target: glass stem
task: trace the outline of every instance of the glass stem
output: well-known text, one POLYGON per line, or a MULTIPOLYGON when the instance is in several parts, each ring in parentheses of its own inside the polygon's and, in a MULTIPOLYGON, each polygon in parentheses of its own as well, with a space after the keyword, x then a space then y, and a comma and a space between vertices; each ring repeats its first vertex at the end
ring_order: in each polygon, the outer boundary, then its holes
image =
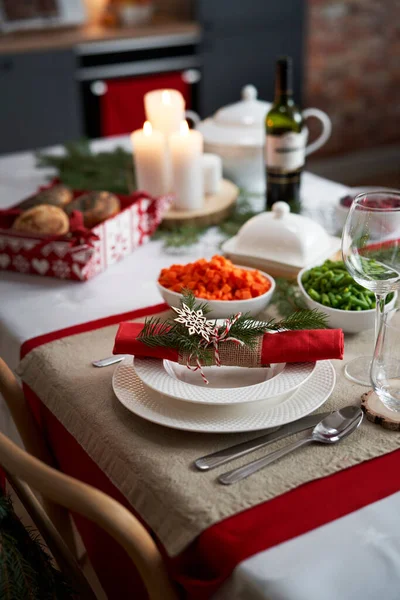
POLYGON ((385 313, 385 302, 387 293, 383 294, 375 294, 376 298, 376 306, 375 329, 375 347, 373 359, 373 363, 372 367, 374 371, 378 365, 376 363, 377 359, 381 354, 380 350, 382 349, 384 341, 385 323, 386 314, 385 313))
POLYGON ((376 304, 375 327, 375 344, 377 343, 380 332, 384 323, 385 311, 385 301, 388 293, 381 294, 375 293, 376 300, 376 304))

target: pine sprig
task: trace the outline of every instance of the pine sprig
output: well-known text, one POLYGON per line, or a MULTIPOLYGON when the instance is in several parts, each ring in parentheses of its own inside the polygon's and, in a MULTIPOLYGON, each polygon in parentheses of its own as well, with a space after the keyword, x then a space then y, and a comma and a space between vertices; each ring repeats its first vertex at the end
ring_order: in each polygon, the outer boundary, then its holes
POLYGON ((276 278, 275 280, 276 286, 273 297, 271 301, 271 305, 275 305, 280 315, 285 316, 291 315, 294 311, 307 310, 307 306, 299 288, 295 280, 287 280, 283 278, 276 278))
POLYGON ((247 346, 251 348, 257 341, 259 337, 270 330, 267 322, 257 321, 247 313, 240 316, 231 328, 230 335, 243 342, 247 346))
POLYGON ((62 183, 76 190, 104 190, 125 195, 132 193, 136 188, 136 180, 132 157, 132 153, 127 151, 120 147, 110 152, 92 152, 88 139, 83 139, 65 144, 63 155, 57 155, 41 153, 36 154, 38 168, 55 168, 58 177, 62 183))
POLYGON ((267 323, 266 324, 269 330, 279 331, 313 329, 323 329, 327 328, 327 316, 316 309, 311 310, 305 309, 307 310, 299 310, 280 320, 272 320, 267 323))
MULTIPOLYGON (((162 240, 165 248, 171 249, 175 248, 177 249, 194 245, 200 241, 201 237, 210 227, 202 225, 182 225, 181 227, 177 227, 172 230, 160 228, 155 233, 152 239, 158 240, 162 240)), ((243 224, 252 217, 259 213, 259 211, 255 211, 251 203, 251 195, 241 188, 237 201, 230 214, 224 221, 217 226, 224 239, 236 235, 243 224)))
POLYGON ((139 339, 149 347, 157 347, 157 346, 174 348, 174 337, 170 330, 174 325, 170 320, 162 321, 160 318, 152 317, 145 320, 144 326, 140 333, 139 339))
MULTIPOLYGON (((212 364, 212 342, 206 343, 200 332, 189 334, 188 325, 177 321, 173 318, 163 321, 158 318, 153 317, 146 320, 142 330, 138 337, 139 340, 150 347, 166 347, 177 350, 181 353, 186 353, 201 362, 205 366, 212 364)), ((241 342, 250 349, 254 347, 260 337, 267 332, 308 329, 321 329, 326 327, 326 316, 316 310, 300 310, 280 320, 272 319, 263 322, 256 319, 247 313, 242 315, 233 322, 228 335, 241 342)), ((203 316, 207 315, 210 310, 208 303, 199 303, 190 290, 184 290, 181 302, 182 308, 186 308, 185 321, 189 310, 194 312, 201 311, 203 316)), ((225 328, 225 324, 218 328, 218 334, 221 335, 225 328)), ((217 327, 217 321, 212 321, 213 326, 217 327)), ((190 319, 196 315, 192 314, 190 319)))
POLYGON ((0 598, 6 600, 71 600, 77 597, 62 573, 55 568, 51 557, 38 539, 38 535, 24 526, 13 511, 11 500, 0 491, 0 598))
POLYGON ((196 335, 188 336, 187 330, 184 325, 178 325, 176 328, 176 336, 175 340, 177 344, 176 348, 178 349, 180 353, 184 353, 190 355, 195 359, 205 366, 208 366, 212 364, 212 355, 209 349, 199 345, 201 337, 196 335))
POLYGON ((316 309, 312 310, 300 310, 280 320, 274 319, 270 319, 264 322, 256 321, 247 314, 241 316, 231 329, 231 335, 239 339, 248 345, 255 341, 255 336, 259 336, 271 331, 301 330, 308 329, 323 329, 327 327, 327 319, 326 315, 316 309))
POLYGON ((159 228, 152 237, 153 240, 162 240, 165 248, 171 249, 174 248, 179 248, 188 247, 197 244, 202 236, 209 227, 186 225, 171 230, 159 228))
POLYGON ((199 302, 197 298, 196 298, 191 290, 187 288, 184 288, 181 293, 182 293, 182 297, 181 304, 187 306, 191 310, 197 310, 195 311, 201 310, 205 316, 211 312, 211 308, 207 302, 199 302))

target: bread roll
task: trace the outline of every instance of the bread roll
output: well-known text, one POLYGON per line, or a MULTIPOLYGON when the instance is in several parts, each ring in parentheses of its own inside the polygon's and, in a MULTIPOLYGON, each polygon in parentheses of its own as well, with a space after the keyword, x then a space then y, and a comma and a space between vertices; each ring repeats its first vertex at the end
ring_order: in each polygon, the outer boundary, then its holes
POLYGON ((14 221, 13 227, 16 231, 45 235, 63 235, 69 232, 69 219, 66 213, 59 207, 48 205, 39 205, 25 211, 14 221))
POLYGON ((25 200, 17 206, 23 210, 27 210, 35 206, 47 204, 63 208, 70 202, 73 200, 73 194, 69 187, 62 184, 59 184, 42 191, 35 195, 25 200))
POLYGON ((120 202, 117 196, 111 193, 104 191, 92 191, 77 198, 66 206, 66 210, 69 215, 74 210, 80 210, 83 214, 85 228, 92 228, 105 220, 114 216, 120 212, 120 202))

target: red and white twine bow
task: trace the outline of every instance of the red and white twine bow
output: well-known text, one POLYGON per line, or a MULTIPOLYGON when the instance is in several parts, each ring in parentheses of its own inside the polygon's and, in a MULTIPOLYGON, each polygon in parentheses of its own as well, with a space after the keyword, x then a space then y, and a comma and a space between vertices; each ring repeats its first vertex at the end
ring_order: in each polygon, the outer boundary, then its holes
POLYGON ((214 346, 214 353, 216 366, 221 366, 219 351, 219 343, 231 341, 238 345, 244 346, 244 342, 241 341, 236 338, 229 335, 230 330, 237 321, 241 316, 241 313, 237 313, 236 315, 226 320, 223 326, 224 328, 220 335, 218 326, 214 329, 211 341, 214 346))
MULTIPOLYGON (((243 346, 244 342, 234 337, 229 335, 231 328, 241 316, 241 313, 239 313, 224 322, 222 333, 219 332, 220 328, 216 326, 211 333, 208 340, 204 338, 199 342, 199 347, 207 348, 213 345, 214 353, 214 358, 216 366, 221 366, 221 363, 219 349, 219 344, 230 341, 238 345, 243 346)), ((188 358, 186 365, 189 370, 194 371, 199 370, 202 378, 205 384, 209 383, 203 371, 203 366, 198 358, 196 358, 196 366, 190 365, 193 358, 193 352, 188 358)))

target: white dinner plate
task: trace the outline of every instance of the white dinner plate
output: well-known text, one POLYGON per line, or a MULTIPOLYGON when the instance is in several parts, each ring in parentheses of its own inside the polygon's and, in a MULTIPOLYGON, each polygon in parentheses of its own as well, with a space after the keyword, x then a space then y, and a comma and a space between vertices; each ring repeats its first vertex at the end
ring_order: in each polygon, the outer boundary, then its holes
POLYGON ((214 366, 202 369, 210 384, 205 384, 199 371, 191 371, 184 365, 180 365, 171 361, 151 358, 143 358, 135 357, 133 362, 136 373, 146 386, 162 394, 188 402, 216 405, 237 404, 265 399, 290 393, 307 380, 313 373, 316 363, 312 362, 285 364, 274 364, 269 368, 250 368, 214 366))
POLYGON ((149 421, 175 429, 206 433, 228 433, 260 430, 277 426, 294 421, 314 411, 328 399, 335 385, 335 372, 329 360, 318 362, 313 375, 287 399, 268 400, 267 404, 264 400, 232 406, 214 406, 189 403, 167 397, 151 390, 138 378, 132 363, 132 358, 128 357, 115 369, 112 383, 115 394, 122 404, 131 412, 149 421))

